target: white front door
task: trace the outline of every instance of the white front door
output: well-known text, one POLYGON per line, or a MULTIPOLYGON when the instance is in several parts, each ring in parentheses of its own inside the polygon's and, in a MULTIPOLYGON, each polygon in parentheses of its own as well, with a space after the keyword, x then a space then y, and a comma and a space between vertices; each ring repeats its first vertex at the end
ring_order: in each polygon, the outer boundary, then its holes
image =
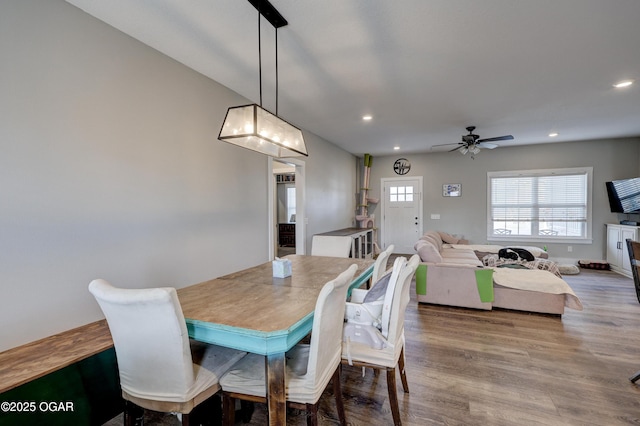
POLYGON ((414 177, 412 178, 392 178, 382 179, 381 187, 383 188, 382 201, 383 218, 382 223, 382 244, 384 249, 392 243, 395 247, 394 252, 401 254, 415 254, 414 245, 422 233, 422 177, 414 177))

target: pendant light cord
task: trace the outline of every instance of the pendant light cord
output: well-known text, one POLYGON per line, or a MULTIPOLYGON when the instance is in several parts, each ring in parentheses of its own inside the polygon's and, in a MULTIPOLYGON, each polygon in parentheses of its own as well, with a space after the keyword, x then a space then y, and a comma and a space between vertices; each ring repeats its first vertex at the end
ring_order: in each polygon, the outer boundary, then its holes
MULTIPOLYGON (((262 78, 262 72, 261 49, 261 15, 262 14, 258 13, 258 38, 259 74, 259 85, 260 107, 262 107, 263 101, 262 78)), ((278 88, 279 84, 278 75, 278 29, 279 28, 275 27, 275 75, 276 79, 275 96, 275 114, 277 117, 278 111, 278 88)))
POLYGON ((262 14, 258 13, 258 41, 259 47, 258 45, 259 61, 259 89, 260 103, 260 107, 262 107, 263 96, 262 93, 262 74, 261 53, 261 15, 262 14))
POLYGON ((277 117, 278 113, 278 29, 276 26, 275 31, 275 61, 276 83, 276 97, 275 114, 277 117))

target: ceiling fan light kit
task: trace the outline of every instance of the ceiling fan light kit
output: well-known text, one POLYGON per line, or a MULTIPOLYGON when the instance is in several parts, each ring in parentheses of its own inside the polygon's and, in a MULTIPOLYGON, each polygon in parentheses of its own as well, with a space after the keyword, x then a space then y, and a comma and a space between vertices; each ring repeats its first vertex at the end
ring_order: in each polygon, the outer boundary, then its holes
POLYGON ((277 48, 277 29, 288 24, 279 12, 266 0, 247 0, 258 10, 258 37, 259 69, 260 105, 253 104, 231 107, 228 110, 218 136, 219 140, 277 158, 308 155, 302 131, 298 128, 277 116, 278 110, 278 71, 277 48), (274 114, 262 108, 262 77, 260 24, 262 17, 268 20, 275 29, 275 35, 276 95, 276 110, 274 114))

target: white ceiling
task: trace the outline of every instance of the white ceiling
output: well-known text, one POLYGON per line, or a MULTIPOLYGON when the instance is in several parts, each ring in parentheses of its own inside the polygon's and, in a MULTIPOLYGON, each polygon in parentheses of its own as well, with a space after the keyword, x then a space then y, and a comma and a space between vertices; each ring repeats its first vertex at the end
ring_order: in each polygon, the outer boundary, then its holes
MULTIPOLYGON (((428 152, 436 144, 457 143, 470 124, 483 139, 512 133, 516 140, 497 143, 502 146, 620 137, 640 136, 640 0, 270 0, 290 24, 278 30, 279 92, 279 115, 294 124, 308 130, 357 155, 428 152), (624 90, 611 87, 621 79, 637 79, 636 84, 624 90), (360 119, 365 113, 374 116, 369 123, 360 119), (556 130, 560 136, 551 140, 547 134, 556 130)), ((257 12, 247 0, 67 0, 90 14, 259 104, 257 12)), ((274 29, 264 20, 262 26, 263 107, 275 111, 274 29)))

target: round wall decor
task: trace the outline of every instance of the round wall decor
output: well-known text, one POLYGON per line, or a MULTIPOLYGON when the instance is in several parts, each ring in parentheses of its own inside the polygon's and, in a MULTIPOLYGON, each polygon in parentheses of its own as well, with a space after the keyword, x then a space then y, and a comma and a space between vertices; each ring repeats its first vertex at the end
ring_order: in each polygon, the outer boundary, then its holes
POLYGON ((411 166, 410 161, 404 158, 399 158, 401 159, 396 160, 393 166, 395 173, 399 175, 403 175, 407 174, 410 170, 411 166))

